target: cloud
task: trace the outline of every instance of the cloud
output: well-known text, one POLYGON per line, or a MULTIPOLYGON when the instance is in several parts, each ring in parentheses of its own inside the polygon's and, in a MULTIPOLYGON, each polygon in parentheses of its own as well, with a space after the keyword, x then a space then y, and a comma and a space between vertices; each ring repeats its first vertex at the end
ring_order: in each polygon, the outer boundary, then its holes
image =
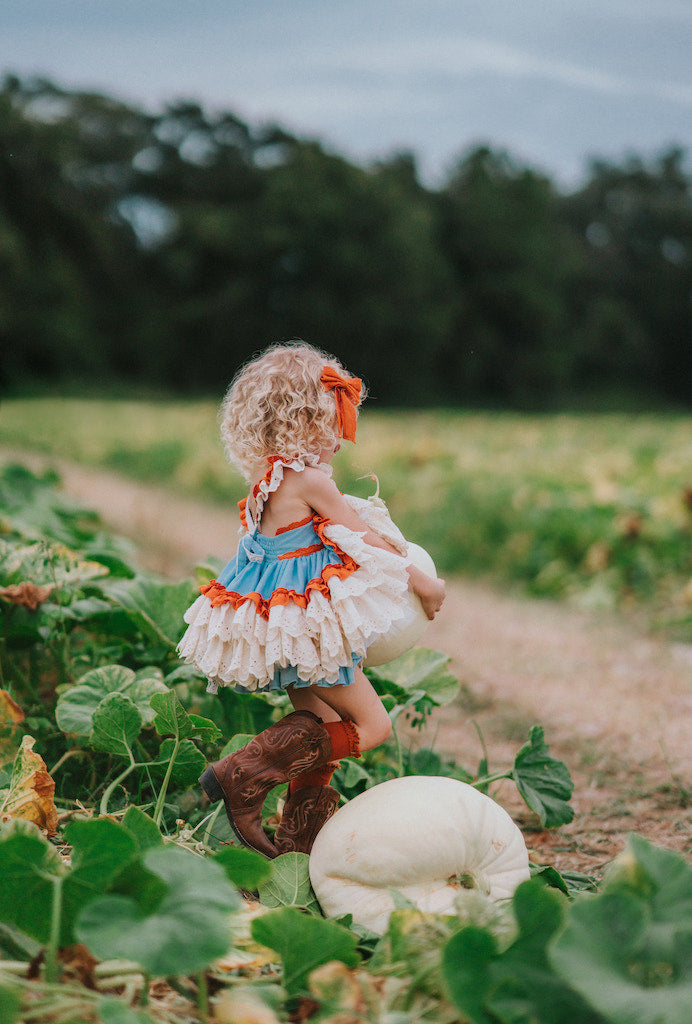
POLYGON ((516 150, 523 158, 572 176, 588 154, 661 147, 672 141, 691 142, 689 109, 692 104, 692 2, 686 0, 552 0, 485 0, 482 4, 459 0, 266 0, 239 3, 217 0, 70 0, 21 0, 7 8, 6 30, 0 37, 0 63, 19 73, 40 72, 67 86, 100 89, 151 107, 182 97, 198 99, 211 110, 230 109, 251 122, 276 120, 299 135, 316 135, 338 150, 368 158, 399 148, 413 148, 427 166, 440 167, 467 142, 480 138, 516 150))
POLYGON ((389 82, 414 78, 418 81, 426 74, 438 77, 444 74, 451 80, 462 80, 481 73, 488 73, 510 79, 538 78, 574 88, 616 97, 656 95, 662 99, 687 105, 692 105, 692 82, 656 81, 614 74, 594 64, 583 64, 551 58, 492 39, 462 35, 453 38, 432 35, 414 40, 405 39, 385 48, 367 45, 336 55, 330 53, 328 61, 322 64, 321 73, 327 78, 336 74, 344 76, 378 75, 389 82))

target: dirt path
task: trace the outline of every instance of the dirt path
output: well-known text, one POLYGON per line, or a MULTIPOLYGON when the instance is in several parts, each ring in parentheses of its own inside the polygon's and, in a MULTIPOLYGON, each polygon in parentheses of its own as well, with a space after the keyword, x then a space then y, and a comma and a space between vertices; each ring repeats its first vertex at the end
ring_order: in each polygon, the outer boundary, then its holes
MULTIPOLYGON (((645 634, 637 622, 616 614, 590 613, 561 604, 518 597, 470 580, 448 580, 448 599, 438 619, 430 626, 423 643, 449 653, 465 692, 462 701, 435 714, 422 739, 473 769, 482 754, 474 722, 481 726, 493 769, 508 765, 533 722, 543 723, 552 752, 567 762, 575 782, 575 822, 555 833, 531 831, 530 818, 523 817, 530 844, 539 857, 556 865, 597 873, 624 844, 628 832, 636 831, 673 849, 691 851, 690 777, 692 773, 692 646, 645 634)), ((229 556, 237 542, 235 513, 105 473, 42 457, 21 455, 22 461, 38 469, 49 464, 59 471, 66 491, 100 513, 109 527, 137 541, 143 566, 174 577, 189 575, 197 562, 211 554, 229 556)), ((499 796, 521 818, 521 809, 509 788, 499 796)))

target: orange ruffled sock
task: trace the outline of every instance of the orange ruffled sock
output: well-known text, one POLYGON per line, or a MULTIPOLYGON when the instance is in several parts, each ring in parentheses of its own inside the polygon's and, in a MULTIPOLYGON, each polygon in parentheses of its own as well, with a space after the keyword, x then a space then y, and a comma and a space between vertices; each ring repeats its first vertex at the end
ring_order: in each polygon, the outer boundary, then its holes
POLYGON ((340 721, 324 723, 330 738, 332 749, 331 760, 338 760, 344 757, 360 757, 360 743, 358 731, 354 723, 346 718, 340 721))
POLYGON ((360 757, 360 745, 358 732, 356 727, 352 721, 346 719, 341 721, 324 723, 329 735, 332 749, 332 761, 294 778, 290 784, 290 792, 294 794, 297 790, 311 786, 324 786, 328 785, 334 772, 338 766, 338 759, 345 757, 360 757))

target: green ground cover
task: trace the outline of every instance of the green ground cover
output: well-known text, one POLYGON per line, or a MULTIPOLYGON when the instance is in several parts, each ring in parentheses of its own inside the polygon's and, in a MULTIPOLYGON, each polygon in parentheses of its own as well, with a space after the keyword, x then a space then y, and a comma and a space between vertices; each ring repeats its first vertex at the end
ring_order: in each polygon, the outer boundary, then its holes
MULTIPOLYGON (((692 417, 679 415, 589 414, 528 415, 524 414, 365 410, 361 417, 357 447, 346 445, 335 461, 336 478, 342 489, 365 495, 373 488, 367 474, 378 474, 381 493, 405 535, 429 548, 441 572, 483 574, 519 582, 535 594, 570 598, 597 608, 647 601, 666 619, 689 629, 692 594, 692 417)), ((242 479, 226 465, 218 439, 215 402, 207 401, 175 402, 44 398, 7 400, 0 407, 0 444, 43 451, 167 486, 205 500, 233 503, 246 492, 242 479)))
MULTIPOLYGON (((286 711, 286 696, 207 695, 202 677, 175 656, 183 609, 195 595, 193 583, 164 581, 139 572, 129 561, 128 549, 100 520, 61 493, 51 472, 38 477, 16 464, 0 471, 0 1013, 1 1024, 186 1024, 299 1021, 389 1024, 687 1024, 692 990, 691 943, 692 869, 681 857, 634 837, 600 884, 576 872, 535 864, 510 901, 490 901, 484 880, 465 873, 451 912, 427 914, 400 896, 382 937, 344 917, 326 918, 311 887, 307 855, 289 852, 270 862, 235 845, 221 808, 203 801, 196 779, 207 762, 233 750, 286 711)), ((373 785, 405 775, 443 775, 492 794, 499 779, 512 779, 532 813, 533 827, 558 827, 572 820, 572 784, 567 766, 551 757, 540 726, 534 726, 510 767, 490 771, 485 754, 476 770, 444 759, 431 749, 409 747, 397 727, 400 717, 422 724, 432 709, 453 699, 459 689, 444 655, 418 647, 370 676, 393 721, 393 736, 386 744, 340 767, 332 780, 346 802, 373 785)), ((275 827, 282 786, 268 793, 262 812, 266 828, 275 827)))

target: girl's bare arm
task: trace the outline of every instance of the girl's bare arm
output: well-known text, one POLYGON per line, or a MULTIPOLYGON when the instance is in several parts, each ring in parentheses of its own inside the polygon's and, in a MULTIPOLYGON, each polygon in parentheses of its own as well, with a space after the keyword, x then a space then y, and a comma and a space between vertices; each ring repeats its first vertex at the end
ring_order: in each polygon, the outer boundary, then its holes
MULTIPOLYGON (((300 488, 302 497, 319 515, 330 519, 333 523, 342 525, 355 532, 362 533, 367 544, 398 554, 398 550, 372 530, 351 507, 331 479, 319 470, 307 467, 300 475, 300 488)), ((444 581, 429 576, 413 565, 408 565, 407 570, 411 587, 420 599, 427 617, 432 620, 445 599, 445 586, 444 581)))

